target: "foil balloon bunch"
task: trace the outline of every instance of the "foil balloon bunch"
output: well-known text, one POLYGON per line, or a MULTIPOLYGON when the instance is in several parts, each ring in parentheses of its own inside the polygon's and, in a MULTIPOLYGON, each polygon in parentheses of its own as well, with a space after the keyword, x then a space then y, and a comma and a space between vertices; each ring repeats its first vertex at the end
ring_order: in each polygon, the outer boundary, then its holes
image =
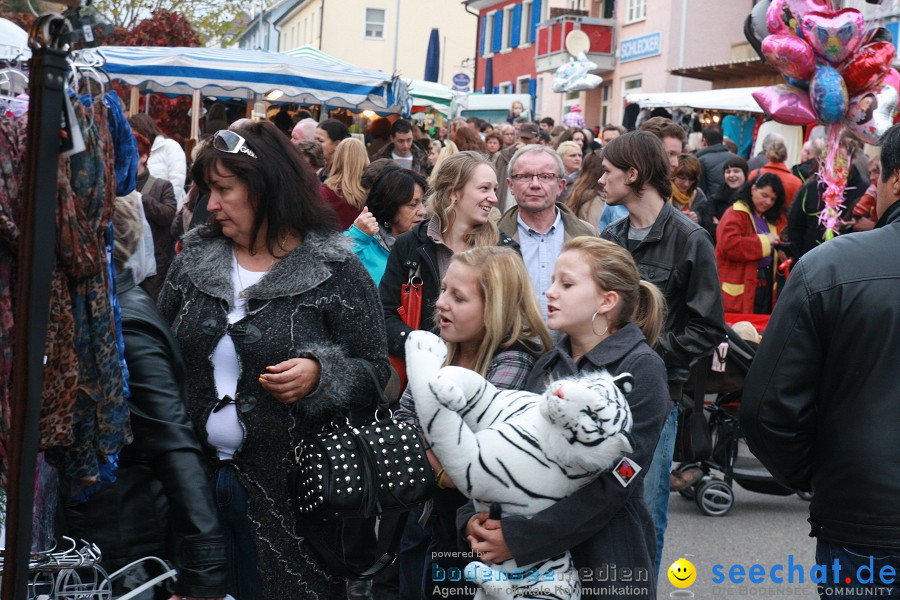
POLYGON ((827 229, 826 237, 832 237, 838 230, 849 166, 847 157, 841 153, 840 140, 845 130, 868 144, 878 144, 880 138, 894 122, 900 100, 900 73, 891 67, 896 53, 891 34, 885 28, 867 27, 862 12, 853 8, 835 9, 830 0, 771 0, 755 7, 745 28, 748 39, 755 36, 760 54, 785 77, 786 82, 759 90, 752 95, 765 113, 777 122, 790 125, 808 125, 819 123, 828 126, 827 153, 820 176, 826 187, 822 197, 825 207, 818 218, 827 229))
POLYGON ((560 66, 554 74, 552 85, 553 92, 563 92, 586 91, 597 88, 603 81, 602 77, 589 72, 598 68, 597 64, 589 60, 583 51, 569 61, 560 66))

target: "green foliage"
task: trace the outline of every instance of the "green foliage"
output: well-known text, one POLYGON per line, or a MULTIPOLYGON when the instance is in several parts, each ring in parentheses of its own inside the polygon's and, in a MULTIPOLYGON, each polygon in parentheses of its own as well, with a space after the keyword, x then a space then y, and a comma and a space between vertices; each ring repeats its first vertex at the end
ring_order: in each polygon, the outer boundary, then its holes
MULTIPOLYGON (((241 31, 240 18, 247 3, 239 0, 95 0, 94 5, 98 11, 114 24, 127 30, 133 29, 150 14, 162 11, 181 14, 199 35, 202 42, 207 43, 218 40, 223 46, 241 31)), ((18 0, 0 0, 1 1, 20 1, 18 0)))

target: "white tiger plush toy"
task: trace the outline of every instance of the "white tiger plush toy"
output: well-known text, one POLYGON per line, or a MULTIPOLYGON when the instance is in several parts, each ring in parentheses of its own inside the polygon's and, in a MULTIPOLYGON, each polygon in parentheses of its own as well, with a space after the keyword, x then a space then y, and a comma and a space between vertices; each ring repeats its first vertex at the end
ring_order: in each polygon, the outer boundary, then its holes
MULTIPOLYGON (((630 435, 632 416, 624 394, 632 389, 633 379, 629 373, 613 378, 606 370, 551 382, 544 395, 520 391, 500 391, 472 370, 450 366, 441 368, 447 352, 443 340, 428 331, 411 331, 406 342, 407 373, 420 422, 436 456, 461 493, 473 499, 477 510, 486 511, 498 503, 503 515, 534 515, 594 480, 599 473, 612 467, 623 454, 633 450, 630 435)), ((493 599, 534 598, 575 600, 582 596, 577 572, 568 552, 539 564, 518 565, 511 559, 497 566, 474 560, 466 567, 465 577, 480 587, 475 600, 493 599)))

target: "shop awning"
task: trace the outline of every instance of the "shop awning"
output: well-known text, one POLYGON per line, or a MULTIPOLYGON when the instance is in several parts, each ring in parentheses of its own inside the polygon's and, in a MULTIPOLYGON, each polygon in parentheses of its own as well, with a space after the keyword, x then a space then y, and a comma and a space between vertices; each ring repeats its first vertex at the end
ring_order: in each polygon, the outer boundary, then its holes
POLYGON ((464 93, 454 91, 450 88, 439 83, 421 80, 406 80, 408 85, 409 93, 412 98, 413 106, 420 107, 432 107, 446 117, 450 115, 451 104, 457 96, 464 93))
POLYGON ((627 103, 635 103, 644 108, 662 107, 667 108, 688 108, 737 112, 741 111, 759 113, 763 112, 751 94, 762 88, 758 87, 736 88, 689 92, 639 93, 626 94, 625 99, 627 103))
POLYGON ((326 104, 330 107, 390 113, 409 114, 411 106, 407 85, 402 79, 382 72, 257 50, 224 49, 212 48, 122 47, 104 46, 99 49, 106 59, 104 69, 111 77, 147 91, 178 95, 189 95, 198 89, 205 96, 228 97, 246 97, 251 93, 263 95, 275 90, 283 91, 280 101, 326 104))

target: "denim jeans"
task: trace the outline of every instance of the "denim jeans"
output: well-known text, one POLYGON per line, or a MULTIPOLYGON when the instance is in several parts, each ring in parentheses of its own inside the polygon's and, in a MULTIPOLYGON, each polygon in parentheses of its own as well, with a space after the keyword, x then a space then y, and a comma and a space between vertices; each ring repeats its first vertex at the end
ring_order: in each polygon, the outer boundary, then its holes
POLYGON ((258 569, 258 556, 248 516, 248 501, 247 492, 239 480, 236 470, 231 465, 224 465, 215 470, 212 479, 217 510, 226 548, 227 571, 226 592, 238 600, 262 600, 261 581, 258 569))
POLYGON ((404 529, 397 560, 399 575, 399 600, 421 600, 424 568, 430 538, 428 534, 419 523, 423 511, 422 507, 418 506, 410 511, 404 529))
POLYGON ((827 567, 827 583, 817 584, 817 590, 822 600, 829 600, 836 598, 853 600, 859 598, 900 599, 900 550, 864 548, 857 548, 818 540, 816 550, 816 563, 827 567), (840 568, 836 584, 833 566, 836 560, 840 568), (881 572, 887 566, 886 572, 881 572), (850 577, 850 583, 845 582, 850 577))
POLYGON ((663 549, 664 535, 667 529, 670 488, 669 476, 673 458, 678 409, 675 405, 669 414, 664 423, 654 455, 643 481, 644 499, 653 520, 655 527, 657 542, 655 562, 655 572, 658 579, 660 565, 663 549))

